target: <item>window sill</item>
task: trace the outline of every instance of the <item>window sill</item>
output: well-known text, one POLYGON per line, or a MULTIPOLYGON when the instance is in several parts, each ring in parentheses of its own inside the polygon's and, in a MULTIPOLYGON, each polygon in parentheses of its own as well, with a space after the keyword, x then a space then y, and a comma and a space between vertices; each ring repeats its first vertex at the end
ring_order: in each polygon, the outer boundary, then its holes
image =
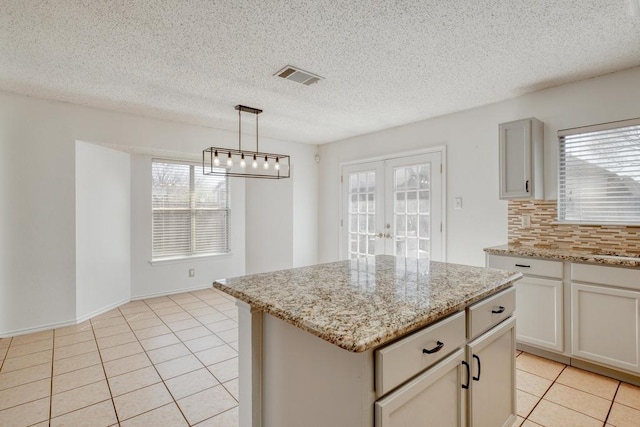
POLYGON ((210 255, 202 255, 179 257, 167 258, 148 261, 153 266, 165 265, 192 262, 198 262, 229 258, 233 256, 233 253, 229 252, 229 253, 210 255))

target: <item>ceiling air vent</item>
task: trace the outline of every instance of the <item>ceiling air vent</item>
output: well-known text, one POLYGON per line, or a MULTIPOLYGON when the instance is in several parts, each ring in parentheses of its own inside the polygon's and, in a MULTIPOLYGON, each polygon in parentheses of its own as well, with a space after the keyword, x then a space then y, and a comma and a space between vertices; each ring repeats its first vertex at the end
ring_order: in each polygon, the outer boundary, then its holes
POLYGON ((311 73, 289 65, 274 74, 274 75, 299 83, 306 85, 310 85, 316 83, 324 78, 311 73))

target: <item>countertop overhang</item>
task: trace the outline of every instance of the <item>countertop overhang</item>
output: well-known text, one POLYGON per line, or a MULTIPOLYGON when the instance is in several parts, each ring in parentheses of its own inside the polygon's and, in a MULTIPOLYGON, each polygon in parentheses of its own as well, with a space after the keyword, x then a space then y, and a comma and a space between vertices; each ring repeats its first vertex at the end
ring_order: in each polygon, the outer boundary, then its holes
POLYGON ((555 248, 543 248, 514 244, 503 245, 485 248, 484 251, 489 254, 513 256, 524 256, 552 260, 599 264, 618 267, 635 268, 640 268, 640 257, 615 256, 615 254, 597 253, 592 253, 585 251, 577 251, 555 248))
POLYGON ((480 300, 512 285, 522 274, 517 272, 447 263, 381 255, 220 280, 213 283, 213 286, 252 306, 351 352, 361 352, 373 349, 463 309, 480 300))

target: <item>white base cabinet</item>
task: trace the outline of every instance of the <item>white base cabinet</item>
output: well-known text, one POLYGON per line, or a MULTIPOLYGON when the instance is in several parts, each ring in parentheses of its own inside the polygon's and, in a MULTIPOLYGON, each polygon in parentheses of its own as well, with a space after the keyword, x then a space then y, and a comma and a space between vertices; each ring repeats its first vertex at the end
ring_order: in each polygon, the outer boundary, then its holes
POLYGON ((465 401, 461 385, 465 380, 461 378, 462 362, 465 358, 464 350, 460 349, 455 353, 409 382, 390 395, 375 403, 375 427, 402 427, 418 425, 449 426, 462 427, 466 425, 465 416, 465 401))
POLYGON ((634 372, 640 372, 640 318, 639 314, 640 304, 640 291, 582 284, 572 282, 572 355, 588 360, 634 372))
POLYGON ((515 333, 516 319, 512 317, 467 345, 467 362, 470 368, 471 376, 468 392, 469 427, 482 427, 511 426, 516 419, 515 346, 516 340, 515 333))
POLYGON ((268 314, 253 309, 246 303, 238 301, 240 342, 240 427, 247 427, 416 427, 427 426, 484 427, 509 426, 516 419, 515 388, 515 289, 510 287, 436 323, 406 336, 384 347, 359 353, 351 353, 268 314))
POLYGON ((543 260, 531 258, 503 256, 489 254, 485 263, 489 267, 522 272, 525 276, 515 283, 518 325, 516 338, 518 342, 561 353, 565 350, 564 341, 564 308, 563 263, 558 261, 543 260))
POLYGON ((518 321, 517 340, 523 343, 559 352, 564 351, 563 331, 564 327, 563 310, 563 280, 535 278, 526 276, 516 283, 516 301, 518 321))

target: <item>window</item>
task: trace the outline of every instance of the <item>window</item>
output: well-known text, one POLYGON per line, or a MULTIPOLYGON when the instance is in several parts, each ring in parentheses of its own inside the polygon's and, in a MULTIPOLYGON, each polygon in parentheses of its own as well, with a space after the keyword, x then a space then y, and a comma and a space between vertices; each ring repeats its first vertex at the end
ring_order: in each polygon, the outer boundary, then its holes
POLYGON ((595 224, 640 224, 640 119, 630 120, 567 130, 558 132, 560 149, 558 214, 560 222, 575 222, 595 224))
POLYGON ((228 178, 224 176, 216 176, 202 175, 202 165, 153 160, 152 166, 152 256, 154 260, 204 255, 229 253, 229 205, 228 178))

